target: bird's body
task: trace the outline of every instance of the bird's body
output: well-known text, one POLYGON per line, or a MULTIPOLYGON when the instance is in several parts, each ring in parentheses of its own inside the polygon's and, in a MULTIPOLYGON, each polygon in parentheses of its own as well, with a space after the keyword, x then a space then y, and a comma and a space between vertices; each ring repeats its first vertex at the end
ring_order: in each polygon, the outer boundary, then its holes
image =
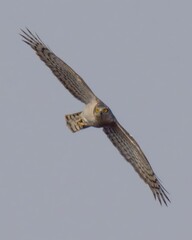
POLYGON ((83 128, 92 127, 101 128, 113 123, 116 122, 116 119, 109 107, 106 106, 102 101, 98 99, 94 99, 94 100, 87 104, 85 106, 82 112, 75 113, 73 114, 69 114, 65 116, 67 124, 67 126, 72 130, 70 131, 74 132, 78 131, 83 128))
POLYGON ((167 201, 170 201, 166 193, 166 191, 159 181, 146 157, 137 143, 134 139, 119 123, 109 107, 102 102, 92 91, 80 76, 75 71, 59 58, 49 49, 47 47, 38 36, 33 34, 28 29, 27 32, 22 30, 23 41, 25 42, 33 48, 44 63, 50 68, 53 73, 60 81, 71 93, 75 97, 84 103, 85 105, 84 109, 80 112, 66 115, 65 118, 68 126, 72 132, 76 132, 82 129, 89 127, 103 128, 104 132, 126 160, 131 163, 131 164, 140 176, 149 186, 153 193, 154 197, 158 199, 160 203, 164 202, 167 206, 167 201))
POLYGON ((85 106, 83 110, 81 115, 83 119, 85 119, 89 125, 90 126, 98 127, 99 122, 97 122, 97 121, 94 114, 94 109, 96 106, 98 101, 96 100, 98 99, 94 99, 94 100, 87 104, 85 106))

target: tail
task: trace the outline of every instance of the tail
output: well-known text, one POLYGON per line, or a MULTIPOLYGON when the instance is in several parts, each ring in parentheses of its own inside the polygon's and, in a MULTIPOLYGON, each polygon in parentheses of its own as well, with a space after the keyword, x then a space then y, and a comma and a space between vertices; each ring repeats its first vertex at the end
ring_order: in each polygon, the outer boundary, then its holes
POLYGON ((66 121, 67 125, 72 132, 76 132, 84 128, 88 127, 86 123, 82 118, 81 116, 81 112, 77 112, 79 113, 70 114, 65 116, 66 121))

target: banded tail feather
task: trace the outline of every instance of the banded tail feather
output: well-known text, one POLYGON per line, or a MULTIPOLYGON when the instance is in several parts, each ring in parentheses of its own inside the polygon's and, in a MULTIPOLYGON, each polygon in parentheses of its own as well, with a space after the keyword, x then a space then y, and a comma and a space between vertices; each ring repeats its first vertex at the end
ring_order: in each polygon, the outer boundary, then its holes
POLYGON ((69 114, 65 116, 66 121, 67 125, 72 132, 76 132, 84 128, 88 127, 85 121, 82 119, 81 114, 83 112, 76 112, 78 113, 69 114))

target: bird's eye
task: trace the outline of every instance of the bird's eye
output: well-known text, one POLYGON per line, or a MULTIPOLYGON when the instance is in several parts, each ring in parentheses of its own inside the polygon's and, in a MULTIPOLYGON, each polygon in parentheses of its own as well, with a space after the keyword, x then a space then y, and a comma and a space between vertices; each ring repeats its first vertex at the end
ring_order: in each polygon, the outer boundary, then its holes
POLYGON ((103 111, 105 113, 106 113, 110 110, 108 108, 104 108, 103 111))
POLYGON ((96 108, 95 111, 97 113, 99 113, 99 108, 96 108))

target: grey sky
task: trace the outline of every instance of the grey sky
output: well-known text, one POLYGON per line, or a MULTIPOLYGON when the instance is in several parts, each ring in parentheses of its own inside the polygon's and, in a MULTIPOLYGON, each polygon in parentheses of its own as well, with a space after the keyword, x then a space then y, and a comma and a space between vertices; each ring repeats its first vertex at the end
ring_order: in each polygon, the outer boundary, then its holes
POLYGON ((0 11, 1 44, 0 49, 1 70, 0 91, 0 110, 1 114, 0 135, 0 239, 7 240, 53 240, 140 239, 144 237, 148 239, 189 239, 192 235, 191 223, 192 207, 191 140, 192 104, 192 44, 192 16, 191 11, 192 5, 191 1, 136 1, 64 1, 23 1, 2 1, 0 11), (60 57, 82 76, 95 93, 110 106, 120 122, 134 137, 139 143, 166 189, 170 192, 171 204, 167 207, 162 207, 154 200, 150 190, 143 182, 128 163, 122 158, 101 130, 91 128, 75 134, 71 133, 65 125, 64 115, 82 110, 83 105, 70 95, 27 45, 22 42, 18 30, 25 27, 38 33, 44 42, 60 57))

